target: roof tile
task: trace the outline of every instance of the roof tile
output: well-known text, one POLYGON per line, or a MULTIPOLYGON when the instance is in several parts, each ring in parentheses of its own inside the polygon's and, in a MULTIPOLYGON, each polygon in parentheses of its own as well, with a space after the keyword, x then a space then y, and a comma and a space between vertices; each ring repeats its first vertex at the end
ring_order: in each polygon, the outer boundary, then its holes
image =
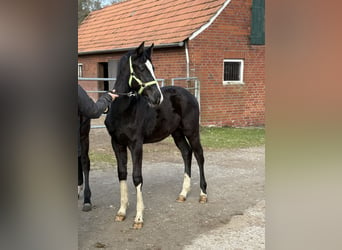
POLYGON ((123 49, 137 46, 143 41, 157 45, 181 42, 189 37, 212 18, 227 0, 176 0, 172 1, 166 0, 129 0, 117 3, 99 10, 93 12, 83 21, 78 30, 78 52, 89 52, 107 50, 123 49))

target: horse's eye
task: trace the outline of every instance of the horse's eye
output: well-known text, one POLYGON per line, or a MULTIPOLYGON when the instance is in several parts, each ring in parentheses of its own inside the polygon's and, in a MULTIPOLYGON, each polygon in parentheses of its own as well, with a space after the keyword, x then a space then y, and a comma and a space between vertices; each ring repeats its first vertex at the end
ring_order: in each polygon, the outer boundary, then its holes
POLYGON ((140 71, 143 71, 147 68, 143 65, 139 65, 138 67, 140 71))

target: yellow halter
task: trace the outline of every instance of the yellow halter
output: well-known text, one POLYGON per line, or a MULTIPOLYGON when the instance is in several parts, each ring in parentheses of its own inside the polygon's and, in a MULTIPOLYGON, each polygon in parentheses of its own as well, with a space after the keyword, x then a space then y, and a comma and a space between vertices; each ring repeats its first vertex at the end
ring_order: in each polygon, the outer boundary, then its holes
POLYGON ((132 87, 131 85, 132 83, 132 79, 136 80, 138 83, 140 87, 138 93, 141 94, 145 88, 149 86, 154 84, 158 84, 159 83, 155 80, 145 83, 143 83, 140 79, 136 77, 134 72, 133 69, 131 57, 129 57, 130 74, 129 82, 129 86, 132 87))

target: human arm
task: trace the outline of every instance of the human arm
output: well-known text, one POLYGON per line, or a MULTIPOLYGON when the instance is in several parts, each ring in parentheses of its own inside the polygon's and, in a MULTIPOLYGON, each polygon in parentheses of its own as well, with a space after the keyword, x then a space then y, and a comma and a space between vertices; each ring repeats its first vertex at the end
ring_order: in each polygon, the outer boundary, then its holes
POLYGON ((95 102, 91 99, 83 88, 78 84, 78 108, 80 113, 85 116, 89 118, 99 118, 103 112, 107 109, 110 104, 117 96, 118 95, 109 92, 104 94, 95 102))

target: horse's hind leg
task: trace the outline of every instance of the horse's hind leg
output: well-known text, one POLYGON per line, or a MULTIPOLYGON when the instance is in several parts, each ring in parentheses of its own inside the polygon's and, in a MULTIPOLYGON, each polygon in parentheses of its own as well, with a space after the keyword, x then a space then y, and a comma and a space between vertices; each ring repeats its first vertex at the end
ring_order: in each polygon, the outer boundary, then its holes
POLYGON ((192 150, 185 138, 184 134, 180 130, 176 130, 172 135, 173 138, 176 145, 181 152, 184 163, 184 168, 185 166, 184 173, 184 177, 182 189, 176 201, 179 202, 184 202, 186 199, 187 195, 191 188, 191 168, 192 154, 192 150))
POLYGON ((204 162, 203 149, 201 145, 200 140, 199 132, 187 138, 192 148, 199 167, 200 181, 200 186, 201 190, 199 202, 202 203, 206 203, 207 201, 207 190, 206 192, 207 184, 205 179, 204 170, 204 162))
POLYGON ((120 208, 116 215, 115 220, 116 221, 121 221, 125 220, 126 216, 126 211, 128 207, 128 197, 127 176, 127 148, 124 146, 117 144, 112 138, 112 146, 116 156, 117 162, 117 166, 118 176, 120 184, 120 208))

